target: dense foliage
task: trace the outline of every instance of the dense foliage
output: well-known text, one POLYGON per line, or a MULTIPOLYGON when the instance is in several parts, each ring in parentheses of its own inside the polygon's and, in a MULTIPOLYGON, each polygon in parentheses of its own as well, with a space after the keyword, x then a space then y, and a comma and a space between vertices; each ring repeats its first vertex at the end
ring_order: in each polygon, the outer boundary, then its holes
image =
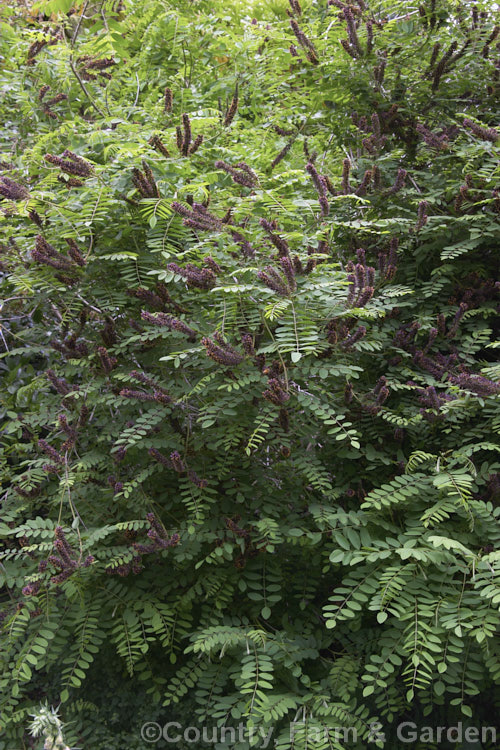
MULTIPOLYGON (((409 717, 450 725, 458 719, 476 726, 498 714, 500 573, 498 295, 500 176, 498 163, 500 70, 498 34, 490 4, 433 0, 414 7, 405 2, 279 1, 255 7, 253 20, 238 3, 135 0, 76 3, 52 0, 34 8, 2 6, 0 187, 1 265, 1 469, 4 485, 0 513, 2 604, 2 748, 40 747, 26 734, 30 716, 47 699, 68 723, 65 742, 87 748, 142 748, 139 726, 154 719, 274 728, 278 748, 342 748, 344 743, 312 729, 356 726, 359 748, 366 747, 373 722, 381 722, 389 747, 399 747, 390 727, 409 717), (302 720, 291 740, 289 721, 302 720)), ((223 745, 244 750, 246 742, 223 745)))

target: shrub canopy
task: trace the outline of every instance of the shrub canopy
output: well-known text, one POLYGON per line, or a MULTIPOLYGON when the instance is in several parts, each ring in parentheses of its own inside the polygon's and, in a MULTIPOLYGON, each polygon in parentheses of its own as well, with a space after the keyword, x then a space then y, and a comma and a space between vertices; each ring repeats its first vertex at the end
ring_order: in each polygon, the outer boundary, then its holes
MULTIPOLYGON (((489 4, 438 0, 411 8, 406 2, 276 2, 255 5, 251 19, 244 4, 219 2, 163 3, 146 0, 91 3, 51 0, 33 8, 2 6, 0 179, 1 265, 1 470, 4 481, 0 523, 3 626, 0 639, 3 748, 27 747, 26 724, 42 699, 61 707, 68 744, 97 748, 148 747, 138 736, 143 721, 165 720, 254 727, 254 745, 272 727, 278 748, 343 748, 334 727, 355 727, 361 749, 378 721, 395 748, 394 727, 405 718, 449 725, 491 723, 500 669, 497 614, 500 601, 498 293, 500 178, 498 165, 500 68, 498 32, 489 4)), ((219 746, 245 750, 250 744, 238 741, 219 746)))

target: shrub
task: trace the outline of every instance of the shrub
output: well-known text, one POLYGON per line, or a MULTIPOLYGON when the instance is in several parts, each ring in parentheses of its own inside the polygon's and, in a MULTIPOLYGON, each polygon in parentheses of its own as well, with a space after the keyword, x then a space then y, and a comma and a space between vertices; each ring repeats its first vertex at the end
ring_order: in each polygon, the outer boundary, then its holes
POLYGON ((55 0, 40 5, 49 21, 4 8, 1 85, 5 127, 0 181, 2 244, 2 470, 6 488, 1 507, 3 622, 1 637, 4 747, 18 746, 41 699, 57 706, 69 725, 66 743, 124 747, 123 726, 135 748, 141 723, 169 715, 211 726, 244 723, 265 734, 272 726, 278 747, 343 747, 314 731, 354 726, 363 748, 379 722, 393 743, 393 726, 409 716, 450 725, 460 719, 489 722, 500 668, 498 641, 499 572, 498 349, 499 77, 498 38, 486 3, 431 2, 409 12, 407 3, 291 3, 256 9, 256 20, 216 2, 172 8, 147 0, 83 8, 82 16, 55 0), (121 692, 114 704, 101 686, 104 679, 121 692), (290 738, 290 721, 304 719, 290 738))

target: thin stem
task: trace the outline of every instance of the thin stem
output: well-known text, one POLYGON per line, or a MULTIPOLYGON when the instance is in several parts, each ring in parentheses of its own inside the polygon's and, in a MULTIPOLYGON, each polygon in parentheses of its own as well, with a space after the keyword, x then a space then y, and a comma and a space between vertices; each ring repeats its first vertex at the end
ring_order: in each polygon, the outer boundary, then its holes
POLYGON ((71 40, 70 44, 72 48, 74 47, 76 40, 80 31, 81 25, 85 16, 85 13, 89 4, 90 0, 86 0, 86 1, 83 7, 76 26, 75 31, 71 40))
POLYGON ((95 103, 92 98, 84 83, 74 66, 72 55, 69 60, 70 67, 85 95, 94 109, 102 116, 100 117, 105 117, 105 114, 101 110, 95 103))

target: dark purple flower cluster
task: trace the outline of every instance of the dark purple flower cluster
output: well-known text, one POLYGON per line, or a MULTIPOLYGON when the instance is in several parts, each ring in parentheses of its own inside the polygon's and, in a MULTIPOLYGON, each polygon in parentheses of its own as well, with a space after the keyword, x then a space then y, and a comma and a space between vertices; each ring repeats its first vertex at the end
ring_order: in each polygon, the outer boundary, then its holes
POLYGON ((43 229, 44 224, 40 216, 37 211, 33 209, 28 212, 28 215, 29 219, 41 229, 43 229))
POLYGON ((271 266, 267 266, 262 270, 258 272, 257 277, 268 287, 277 293, 282 296, 290 296, 297 288, 294 265, 288 256, 280 257, 280 262, 282 267, 283 273, 281 274, 271 266))
POLYGON ((350 184, 349 179, 351 168, 351 161, 346 157, 343 161, 342 180, 341 187, 341 191, 343 195, 347 195, 352 193, 352 189, 350 184))
POLYGON ((141 313, 141 318, 157 326, 163 327, 167 327, 172 330, 185 334, 189 340, 194 341, 197 333, 183 321, 176 318, 171 315, 161 312, 153 314, 143 310, 141 313))
POLYGON ((46 455, 50 457, 53 462, 60 465, 64 464, 65 460, 63 456, 55 449, 44 439, 40 439, 38 442, 39 449, 43 451, 46 455))
POLYGON ((289 256, 284 256, 279 259, 283 274, 286 279, 289 288, 291 293, 296 291, 297 287, 296 278, 296 267, 295 262, 291 260, 289 256))
POLYGON ((91 164, 71 151, 65 150, 60 158, 51 154, 47 154, 44 156, 44 160, 59 167, 62 172, 78 177, 86 178, 91 175, 93 168, 91 164))
POLYGON ((155 402, 165 404, 172 403, 172 399, 164 388, 156 383, 153 378, 145 374, 134 370, 130 374, 131 378, 149 387, 153 388, 153 393, 146 393, 142 391, 137 391, 126 388, 120 391, 120 396, 127 398, 134 399, 145 402, 155 402))
POLYGON ((66 242, 69 247, 69 254, 72 259, 75 263, 81 267, 85 267, 86 263, 85 259, 81 253, 75 241, 75 240, 66 238, 66 242))
POLYGON ((12 201, 23 200, 27 200, 31 197, 29 191, 23 186, 6 176, 0 176, 0 195, 12 201))
POLYGON ((266 365, 264 355, 259 355, 259 363, 257 363, 261 365, 261 372, 269 378, 280 378, 284 370, 282 363, 278 360, 273 360, 270 365, 266 365), (260 359, 262 356, 262 362, 260 359))
POLYGON ((383 147, 387 141, 387 136, 382 135, 381 122, 378 113, 374 112, 371 117, 371 127, 364 116, 356 120, 357 113, 354 113, 353 120, 358 127, 362 130, 371 134, 362 140, 362 145, 370 155, 376 155, 383 147))
POLYGON ((315 65, 319 64, 319 59, 315 48, 311 41, 300 28, 296 20, 292 18, 290 21, 290 25, 294 34, 303 50, 308 61, 315 65))
POLYGON ((251 244, 240 232, 231 229, 230 233, 233 240, 239 247, 243 256, 246 257, 253 257, 255 254, 255 250, 251 244))
POLYGON ((385 56, 381 56, 378 64, 374 66, 373 71, 373 76, 376 83, 376 87, 379 92, 384 81, 385 74, 387 62, 387 53, 385 53, 385 56))
POLYGON ((188 479, 197 487, 200 489, 204 489, 208 484, 207 480, 198 476, 197 473, 191 470, 188 470, 187 475, 188 479))
POLYGON ((60 102, 68 99, 67 95, 63 93, 59 93, 46 101, 45 97, 51 87, 49 85, 45 85, 40 88, 38 94, 38 98, 41 103, 42 101, 42 109, 45 114, 52 119, 58 119, 58 115, 52 111, 52 107, 60 102))
POLYGON ((414 228, 414 232, 419 232, 426 224, 428 220, 427 212, 428 202, 425 200, 419 202, 418 206, 417 215, 417 222, 414 228))
POLYGON ((149 402, 156 401, 155 396, 152 394, 134 390, 127 388, 123 388, 125 389, 120 390, 120 394, 123 398, 127 398, 136 400, 144 402, 149 402))
POLYGON ((301 16, 302 12, 301 6, 300 5, 299 0, 289 0, 290 8, 291 6, 291 11, 299 17, 301 16))
MULTIPOLYGON (((341 43, 346 52, 354 59, 362 57, 364 53, 358 38, 356 23, 354 16, 353 11, 351 6, 344 6, 343 10, 343 14, 347 24, 348 40, 341 40, 341 43)), ((371 45, 373 41, 371 38, 371 45)))
POLYGON ((356 330, 352 333, 348 335, 342 343, 343 348, 347 349, 351 347, 362 339, 366 334, 367 330, 365 326, 358 326, 356 330))
POLYGON ((280 126, 274 124, 273 129, 280 135, 285 136, 289 136, 293 135, 295 131, 292 129, 286 129, 280 126))
POLYGON ((374 293, 375 268, 366 265, 364 250, 360 249, 356 252, 359 263, 355 264, 350 260, 346 267, 348 274, 349 288, 346 303, 348 307, 363 307, 370 301, 374 293))
POLYGON ((238 162, 235 167, 222 160, 215 161, 215 167, 223 170, 229 174, 236 183, 249 188, 255 187, 258 181, 257 175, 255 173, 245 162, 238 162))
POLYGON ((186 156, 193 154, 197 151, 203 142, 204 136, 199 134, 193 142, 192 135, 191 124, 189 116, 187 113, 183 113, 181 119, 182 127, 176 126, 176 141, 178 149, 181 155, 186 156))
POLYGON ((177 473, 185 473, 186 469, 185 465, 178 451, 173 451, 170 455, 170 459, 172 467, 177 473))
POLYGON ((117 64, 113 58, 103 58, 97 59, 87 55, 85 55, 78 58, 77 61, 81 68, 80 75, 83 80, 88 81, 97 80, 98 76, 110 80, 112 75, 106 69, 117 64))
POLYGON ((238 109, 239 99, 239 90, 238 83, 236 83, 235 90, 230 104, 225 114, 223 123, 226 128, 232 123, 238 109))
POLYGON ((68 358, 79 359, 88 355, 88 348, 84 341, 78 342, 76 334, 73 334, 62 341, 60 341, 53 339, 50 343, 53 348, 68 358))
POLYGON ((500 26, 496 25, 488 37, 481 51, 481 56, 486 59, 489 57, 490 48, 491 44, 495 41, 500 33, 500 26))
POLYGON ((160 391, 160 392, 167 393, 165 389, 158 385, 151 376, 145 375, 147 374, 134 370, 130 372, 130 377, 137 381, 154 388, 160 391))
POLYGON ((394 184, 388 190, 388 194, 395 194, 399 192, 405 185, 406 175, 407 177, 407 172, 404 168, 399 168, 396 176, 394 184))
POLYGON ((468 308, 468 306, 466 303, 462 302, 459 307, 454 317, 453 322, 447 334, 447 338, 454 338, 458 330, 459 324, 468 308))
POLYGON ((155 448, 150 448, 148 451, 149 455, 155 459, 159 463, 167 468, 172 469, 178 473, 186 473, 189 480, 199 488, 203 488, 207 486, 207 480, 203 479, 200 479, 196 472, 187 468, 178 451, 175 451, 170 454, 170 458, 168 458, 155 448))
MULTIPOLYGON (((60 584, 66 580, 79 568, 88 567, 96 561, 92 555, 88 555, 82 562, 74 557, 74 553, 67 541, 64 530, 60 525, 55 528, 55 534, 56 538, 53 545, 56 553, 48 556, 47 560, 42 560, 39 565, 39 572, 42 573, 46 571, 49 562, 58 572, 51 577, 51 582, 56 585, 60 584)), ((39 590, 41 586, 41 581, 37 581, 23 588, 23 594, 28 595, 35 595, 39 590)))
POLYGON ((471 119, 466 118, 463 122, 464 126, 481 139, 487 141, 494 143, 500 138, 500 133, 493 128, 486 128, 475 123, 471 119))
POLYGON ((325 184, 328 191, 332 196, 336 196, 338 194, 334 187, 332 182, 329 176, 327 175, 322 175, 325 184))
POLYGON ((107 567, 105 572, 109 575, 117 575, 121 577, 125 577, 132 573, 137 576, 141 572, 143 568, 140 554, 134 554, 130 562, 124 563, 114 567, 107 567))
MULTIPOLYGON (((423 369, 431 374, 436 380, 440 380, 443 376, 453 368, 457 361, 457 355, 453 353, 449 355, 445 355, 438 353, 432 358, 424 354, 424 352, 420 350, 415 350, 415 347, 409 345, 408 349, 413 352, 413 361, 423 369)), ((416 326, 420 324, 414 323, 413 326, 416 326)))
POLYGON ((444 416, 438 414, 442 405, 449 401, 453 400, 453 396, 443 393, 438 393, 435 386, 429 386, 425 388, 416 387, 416 384, 409 380, 408 385, 413 386, 418 394, 418 399, 423 407, 420 412, 425 419, 430 422, 434 422, 443 417, 444 416), (432 412, 427 411, 432 409, 432 412))
POLYGON ((282 406, 284 404, 290 399, 290 395, 285 388, 284 383, 278 378, 273 377, 268 379, 268 388, 261 393, 265 399, 278 406, 282 406))
POLYGON ((151 170, 147 163, 143 159, 142 163, 143 171, 142 173, 137 167, 132 170, 132 181, 137 190, 143 197, 150 198, 159 198, 160 196, 159 190, 151 170))
POLYGON ((47 377, 55 389, 58 393, 64 396, 70 393, 71 389, 67 382, 64 378, 58 378, 53 370, 49 369, 46 373, 47 377))
POLYGON ((372 170, 365 170, 362 180, 355 192, 357 196, 362 196, 366 195, 369 186, 372 180, 372 170))
POLYGON ((157 462, 161 464, 167 468, 172 468, 172 462, 158 450, 153 447, 148 450, 149 455, 154 458, 157 462))
POLYGON ((168 87, 166 87, 164 91, 164 111, 167 112, 171 112, 173 107, 173 94, 172 90, 168 87))
POLYGON ((306 170, 311 177, 314 186, 318 194, 318 197, 321 210, 321 216, 324 217, 328 216, 330 208, 327 196, 328 187, 325 178, 319 174, 316 168, 312 162, 309 162, 306 167, 306 170))
POLYGON ((57 180, 68 190, 74 187, 80 187, 84 184, 82 181, 74 177, 67 178, 62 175, 58 175, 57 180))
POLYGON ((255 353, 254 340, 251 334, 247 333, 243 333, 241 338, 242 342, 242 346, 245 352, 249 356, 254 357, 255 353))
POLYGON ((273 160, 270 166, 271 171, 283 160, 290 150, 293 144, 296 139, 296 134, 294 134, 291 139, 285 145, 273 160))
POLYGON ((108 485, 112 488, 113 492, 114 496, 115 495, 123 491, 124 484, 115 477, 115 475, 112 475, 108 476, 107 481, 108 485))
POLYGON ((416 335, 421 326, 420 322, 414 321, 414 322, 405 324, 398 329, 393 340, 393 345, 404 350, 412 351, 412 346, 416 335))
POLYGON ((460 389, 472 392, 481 397, 485 398, 496 395, 500 392, 500 383, 488 379, 480 375, 463 372, 456 376, 451 376, 449 379, 450 383, 459 387, 460 389))
POLYGON ((454 204, 454 208, 456 212, 461 211, 463 204, 467 201, 473 202, 474 198, 469 195, 469 189, 472 185, 471 180, 467 180, 467 175, 466 178, 465 184, 460 186, 459 191, 455 199, 454 204))
MULTIPOLYGON (((385 376, 381 376, 370 393, 368 395, 368 401, 362 402, 360 404, 361 410, 367 414, 374 415, 378 414, 390 394, 390 390, 387 384, 387 379, 385 376)), ((349 383, 346 387, 344 394, 344 400, 348 403, 352 402, 353 394, 352 386, 349 383)))
MULTIPOLYGON (((433 79, 432 84, 432 91, 434 92, 438 90, 442 76, 449 68, 453 54, 458 47, 458 43, 454 41, 438 62, 433 71, 432 76, 433 79)), ((437 58, 437 52, 432 54, 431 63, 437 58)))
POLYGON ((165 146, 163 142, 158 135, 154 135, 149 139, 148 143, 156 150, 162 154, 165 158, 169 158, 170 154, 168 150, 165 146))
MULTIPOLYGON (((176 533, 169 537, 164 527, 158 520, 153 513, 147 513, 146 518, 150 526, 147 535, 151 543, 146 545, 141 543, 135 542, 131 545, 140 561, 141 556, 154 553, 178 545, 180 541, 180 536, 176 533)), ((132 568, 133 561, 129 565, 130 567, 125 574, 131 571, 134 572, 132 568)), ((108 572, 114 573, 115 569, 108 572)), ((119 571, 118 575, 123 575, 119 571)))
POLYGON ((373 31, 374 21, 369 19, 366 23, 367 40, 366 43, 366 53, 369 54, 373 49, 373 41, 374 43, 373 31))
POLYGON ((418 388, 417 391, 419 394, 419 401, 424 407, 433 409, 438 411, 445 402, 452 400, 452 397, 446 394, 438 394, 434 386, 429 386, 423 389, 418 388))
POLYGON ((26 63, 28 65, 34 65, 36 61, 35 59, 42 49, 48 44, 48 38, 43 38, 32 43, 29 48, 28 51, 26 63))
POLYGON ((22 589, 22 594, 25 596, 35 596, 39 591, 41 587, 42 581, 36 581, 26 585, 22 589))
POLYGON ((456 304, 460 302, 466 303, 469 309, 477 308, 485 302, 495 298, 500 292, 500 282, 490 278, 484 279, 476 272, 470 272, 455 288, 453 296, 448 300, 449 304, 456 304))
POLYGON ((62 431, 66 434, 67 438, 65 442, 61 446, 61 450, 65 452, 72 449, 77 439, 77 432, 73 426, 69 425, 66 416, 62 414, 58 416, 59 425, 62 431))
POLYGON ((110 356, 106 348, 101 346, 97 348, 97 352, 102 368, 108 376, 117 365, 117 358, 110 356))
POLYGON ((115 322, 112 317, 107 317, 103 328, 100 332, 100 335, 103 341, 106 346, 111 347, 117 342, 117 335, 115 322))
POLYGON ((35 248, 32 252, 32 259, 45 265, 48 265, 59 270, 69 271, 74 269, 74 262, 56 251, 54 247, 47 242, 43 236, 39 234, 36 237, 35 244, 35 248))
POLYGON ((28 490, 23 489, 18 484, 12 487, 16 493, 22 497, 26 499, 32 499, 40 495, 41 490, 39 486, 35 486, 28 490))
POLYGON ((37 40, 32 43, 28 50, 26 65, 31 66, 35 64, 37 56, 44 47, 48 45, 55 45, 60 38, 60 34, 56 31, 52 31, 50 36, 47 36, 37 40))
POLYGON ((167 269, 178 275, 182 276, 185 279, 188 286, 206 290, 212 289, 215 286, 217 278, 214 272, 208 268, 199 268, 192 264, 186 264, 186 266, 182 268, 174 263, 168 263, 167 269))
POLYGON ((426 345, 424 351, 427 352, 432 346, 439 333, 438 329, 433 327, 429 331, 429 337, 426 345))
POLYGON ((205 205, 194 202, 191 210, 179 202, 173 202, 170 207, 184 219, 183 224, 195 229, 210 231, 222 231, 225 222, 209 212, 205 205))
POLYGON ((164 309, 164 301, 159 295, 152 291, 143 287, 139 287, 133 290, 129 290, 129 294, 133 295, 142 301, 148 303, 153 307, 159 309, 164 309))
POLYGON ((446 134, 437 135, 424 125, 419 122, 416 126, 416 130, 423 139, 427 146, 436 150, 439 151, 447 148, 448 144, 448 139, 446 134))
POLYGON ((83 402, 80 412, 78 420, 78 427, 82 427, 86 425, 89 419, 90 413, 88 406, 84 403, 83 402))
POLYGON ((344 400, 346 404, 350 404, 353 400, 354 396, 354 390, 351 382, 347 382, 344 389, 344 400))
POLYGON ((215 341, 207 337, 203 338, 201 343, 205 346, 207 356, 219 364, 231 368, 237 366, 243 361, 244 357, 231 346, 223 340, 220 334, 216 333, 214 336, 215 341))
POLYGON ((276 248, 280 257, 288 256, 290 252, 288 244, 284 238, 274 232, 276 227, 274 222, 270 222, 262 217, 259 223, 265 231, 272 243, 276 248))
POLYGON ((360 16, 362 10, 366 10, 366 6, 363 0, 357 0, 357 4, 359 7, 348 2, 342 2, 342 0, 328 0, 327 6, 333 6, 341 10, 342 12, 338 14, 338 20, 342 21, 345 18, 344 13, 345 8, 349 7, 354 15, 360 16))
POLYGON ((202 259, 206 266, 207 266, 216 274, 220 274, 222 273, 222 269, 212 256, 206 256, 202 259))
POLYGON ((397 269, 397 252, 399 243, 398 238, 394 237, 390 241, 388 251, 379 253, 378 258, 378 268, 381 275, 387 280, 391 280, 395 277, 397 269))

